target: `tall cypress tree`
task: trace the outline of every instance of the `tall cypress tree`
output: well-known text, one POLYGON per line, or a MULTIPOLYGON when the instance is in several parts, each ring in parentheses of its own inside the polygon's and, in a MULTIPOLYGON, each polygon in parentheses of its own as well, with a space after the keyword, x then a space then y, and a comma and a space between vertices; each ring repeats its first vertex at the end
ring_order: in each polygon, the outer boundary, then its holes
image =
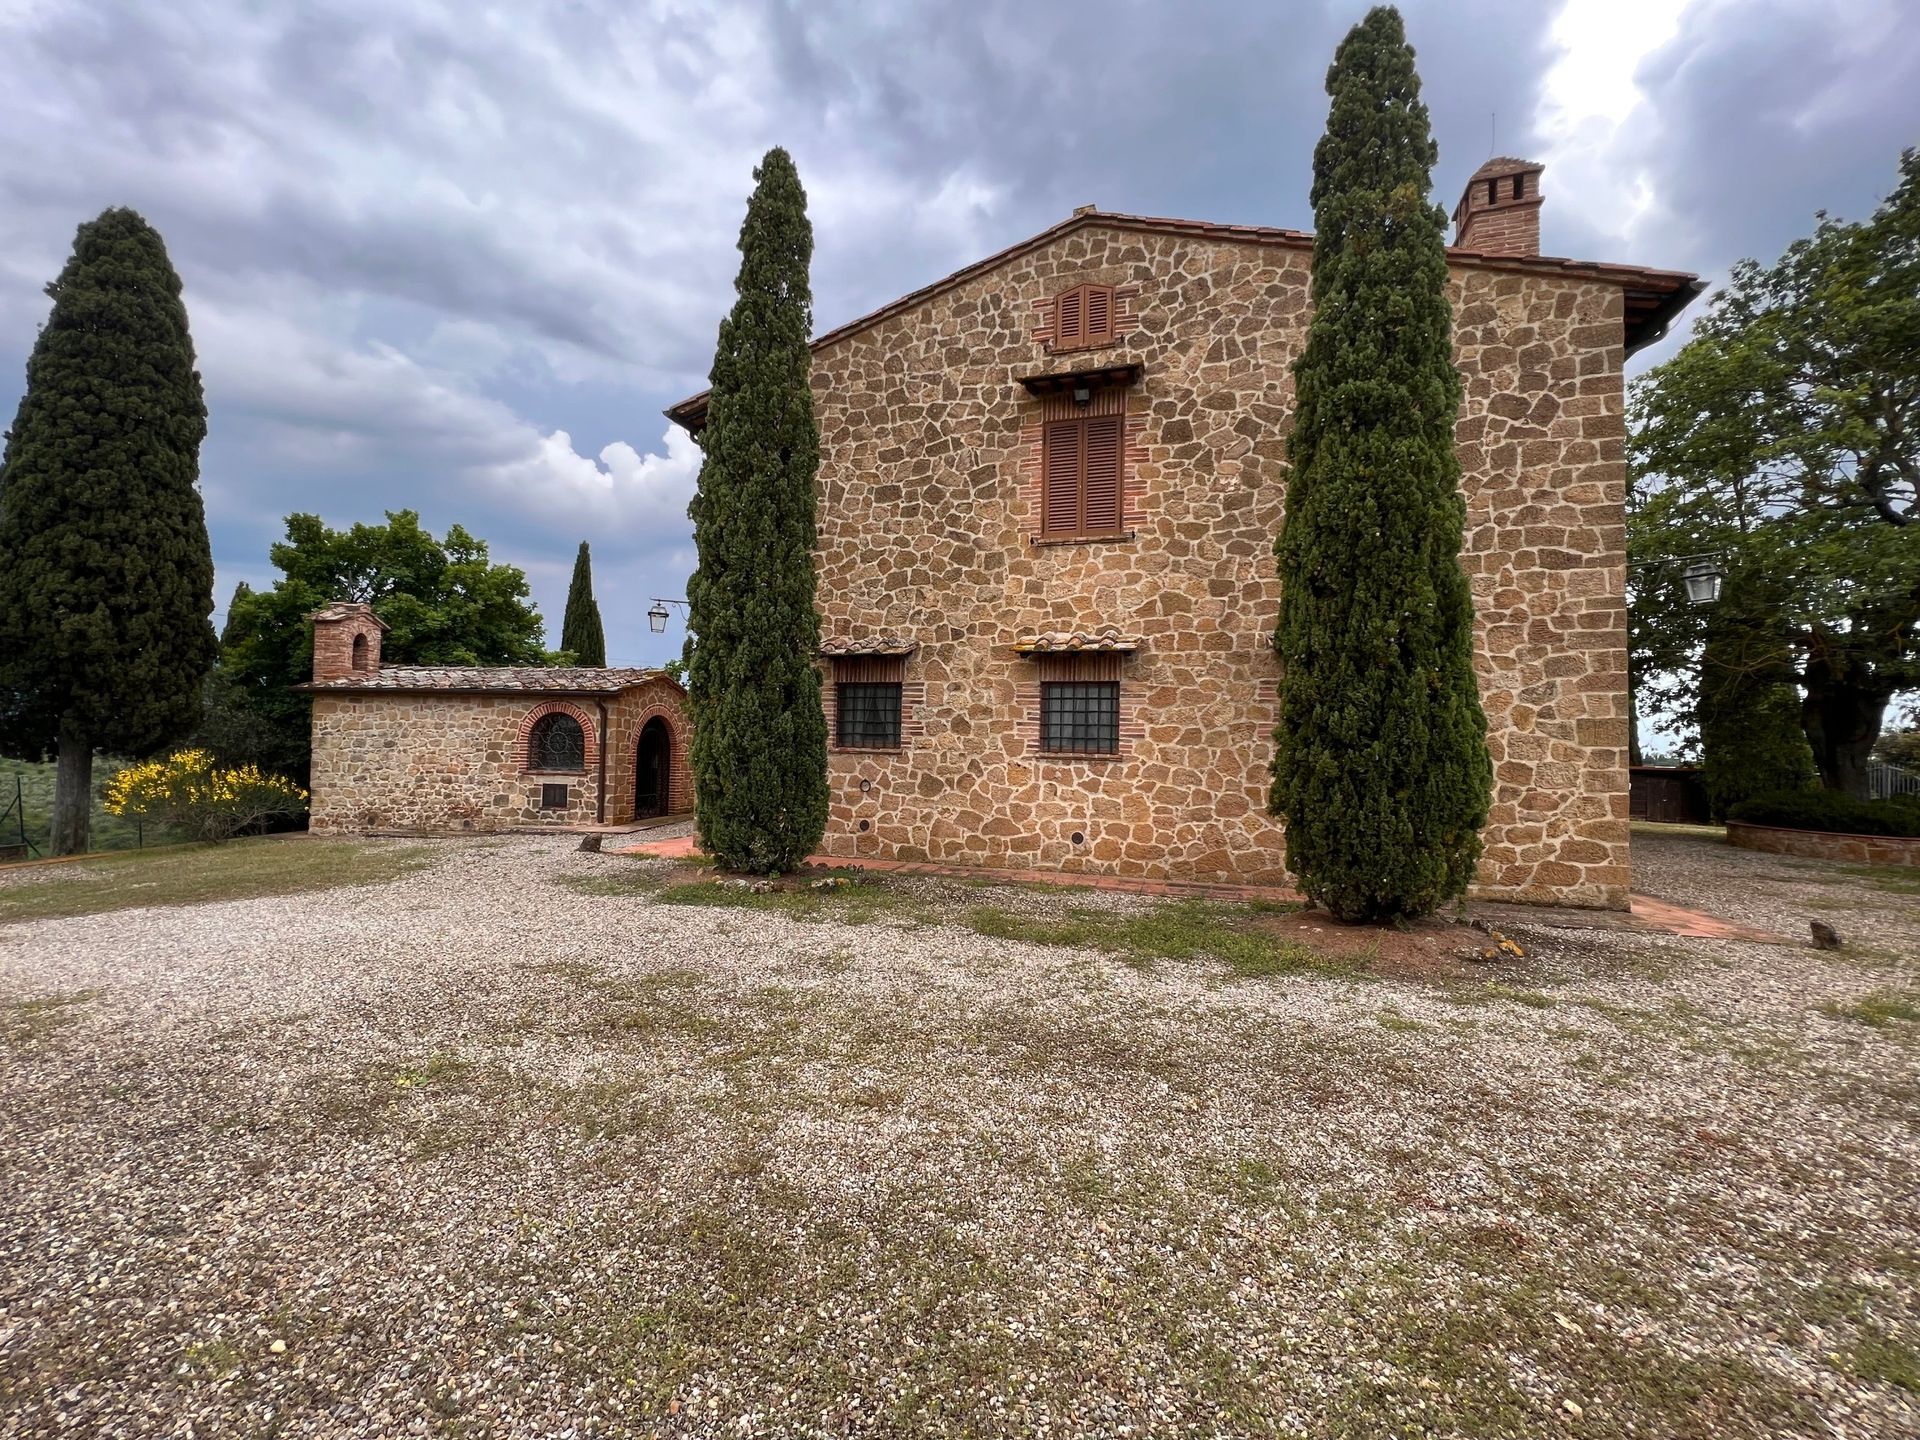
POLYGON ((775 147, 761 161, 740 237, 736 303, 719 331, 702 446, 705 456, 691 507, 698 566, 689 583, 688 685, 694 728, 691 752, 701 844, 728 868, 766 872, 792 869, 818 845, 827 818, 826 735, 818 671, 819 619, 815 606, 816 475, 820 446, 809 384, 811 230, 798 173, 786 151, 775 147))
POLYGON ((1452 359, 1443 213, 1428 200, 1436 151, 1401 19, 1392 7, 1376 7, 1347 34, 1326 77, 1331 113, 1314 161, 1313 320, 1295 369, 1296 399, 1286 517, 1276 550, 1283 590, 1275 643, 1284 669, 1270 810, 1286 819, 1287 862, 1310 898, 1346 921, 1422 915, 1463 892, 1473 873, 1489 802, 1491 771, 1473 663, 1471 595, 1458 561, 1465 519, 1454 434, 1462 390, 1452 359))
POLYGON ((583 666, 602 667, 606 665, 605 637, 601 616, 592 591, 591 562, 588 542, 580 544, 565 607, 560 648, 573 654, 576 663, 583 666))
POLYGON ((0 461, 0 693, 5 693, 0 740, 19 748, 59 747, 52 848, 56 855, 83 851, 88 843, 92 752, 96 747, 138 753, 186 733, 197 717, 203 681, 214 659, 212 562, 197 474, 207 415, 177 275, 159 234, 131 209, 115 208, 80 226, 67 266, 47 288, 54 305, 27 364, 27 387, 0 461))

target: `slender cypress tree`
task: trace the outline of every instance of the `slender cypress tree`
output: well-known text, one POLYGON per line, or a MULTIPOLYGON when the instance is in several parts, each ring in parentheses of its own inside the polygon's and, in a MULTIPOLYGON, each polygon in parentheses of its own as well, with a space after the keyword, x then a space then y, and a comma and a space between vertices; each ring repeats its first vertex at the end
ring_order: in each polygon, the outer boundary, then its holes
POLYGON ((588 542, 583 541, 580 545, 565 607, 560 648, 573 654, 576 663, 583 666, 602 667, 606 666, 606 650, 602 619, 592 591, 591 562, 588 542))
POLYGON ((211 554, 197 478, 206 413, 178 279, 159 234, 131 209, 115 208, 79 226, 71 258, 47 289, 54 306, 27 363, 27 387, 0 461, 0 694, 0 741, 29 750, 58 743, 52 849, 57 855, 82 851, 88 844, 91 767, 94 748, 139 752, 183 735, 197 719, 203 681, 215 657, 211 554))
POLYGON ((811 230, 798 173, 786 151, 775 147, 761 161, 740 237, 736 303, 719 331, 702 446, 705 457, 691 505, 698 566, 689 583, 688 685, 694 728, 691 753, 701 845, 724 866, 761 873, 792 869, 818 846, 827 818, 826 735, 817 664, 819 619, 815 606, 816 476, 820 446, 809 384, 811 230))
POLYGON ((237 643, 243 637, 243 626, 236 624, 236 616, 241 610, 242 604, 254 593, 247 581, 242 580, 237 582, 231 597, 219 639, 222 649, 237 643))
POLYGON ((1477 861, 1492 779, 1473 664, 1471 595, 1458 561, 1465 519, 1454 434, 1462 390, 1452 359, 1443 213, 1428 200, 1436 151, 1401 19, 1392 7, 1376 7, 1347 34, 1326 77, 1331 113, 1314 161, 1313 320, 1294 370, 1297 397, 1285 522, 1276 549, 1283 590, 1275 643, 1284 669, 1270 810, 1286 819, 1288 865, 1310 898, 1346 922, 1423 914, 1464 891, 1477 861))

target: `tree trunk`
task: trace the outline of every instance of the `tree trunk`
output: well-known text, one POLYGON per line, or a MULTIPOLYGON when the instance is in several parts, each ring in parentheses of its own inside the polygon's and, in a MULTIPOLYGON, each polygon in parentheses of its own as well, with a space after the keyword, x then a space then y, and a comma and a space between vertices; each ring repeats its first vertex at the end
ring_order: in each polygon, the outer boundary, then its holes
POLYGON ((50 849, 55 856, 85 853, 89 847, 90 831, 92 748, 74 720, 68 719, 61 722, 50 849))
POLYGON ((1864 800, 1869 798, 1867 767, 1872 749, 1878 739, 1889 695, 1848 685, 1810 666, 1802 708, 1802 724, 1813 752, 1823 787, 1864 800))

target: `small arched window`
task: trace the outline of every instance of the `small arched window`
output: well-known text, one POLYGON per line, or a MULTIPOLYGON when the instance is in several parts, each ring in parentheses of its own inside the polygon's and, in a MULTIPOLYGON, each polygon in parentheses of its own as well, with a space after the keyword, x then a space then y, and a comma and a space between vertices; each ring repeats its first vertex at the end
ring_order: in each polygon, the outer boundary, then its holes
POLYGON ((365 633, 359 633, 354 636, 351 649, 351 668, 358 673, 368 669, 368 642, 365 633))
POLYGON ((585 736, 580 722, 571 715, 555 712, 538 718, 530 732, 528 746, 528 764, 530 769, 538 771, 583 771, 585 767, 585 736))

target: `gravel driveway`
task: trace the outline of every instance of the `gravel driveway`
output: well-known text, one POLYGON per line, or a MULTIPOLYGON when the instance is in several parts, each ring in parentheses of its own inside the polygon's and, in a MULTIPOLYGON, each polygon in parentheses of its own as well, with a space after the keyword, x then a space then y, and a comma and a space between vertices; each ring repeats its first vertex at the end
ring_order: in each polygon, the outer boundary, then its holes
MULTIPOLYGON (((0 926, 0 1436, 1386 1434, 1727 1436, 1920 1434, 1920 1140, 1919 885, 1730 850, 1695 837, 1636 836, 1639 887, 1794 936, 1826 918, 1851 941, 1843 953, 1597 931, 1519 933, 1536 956, 1471 984, 1292 975, 1244 980, 1203 959, 1135 966, 1101 953, 992 938, 949 918, 981 897, 922 881, 914 904, 855 923, 661 902, 648 865, 542 838, 445 842, 427 867, 374 887, 0 926)), ((1014 907, 1146 904, 1005 891, 1014 907)))

